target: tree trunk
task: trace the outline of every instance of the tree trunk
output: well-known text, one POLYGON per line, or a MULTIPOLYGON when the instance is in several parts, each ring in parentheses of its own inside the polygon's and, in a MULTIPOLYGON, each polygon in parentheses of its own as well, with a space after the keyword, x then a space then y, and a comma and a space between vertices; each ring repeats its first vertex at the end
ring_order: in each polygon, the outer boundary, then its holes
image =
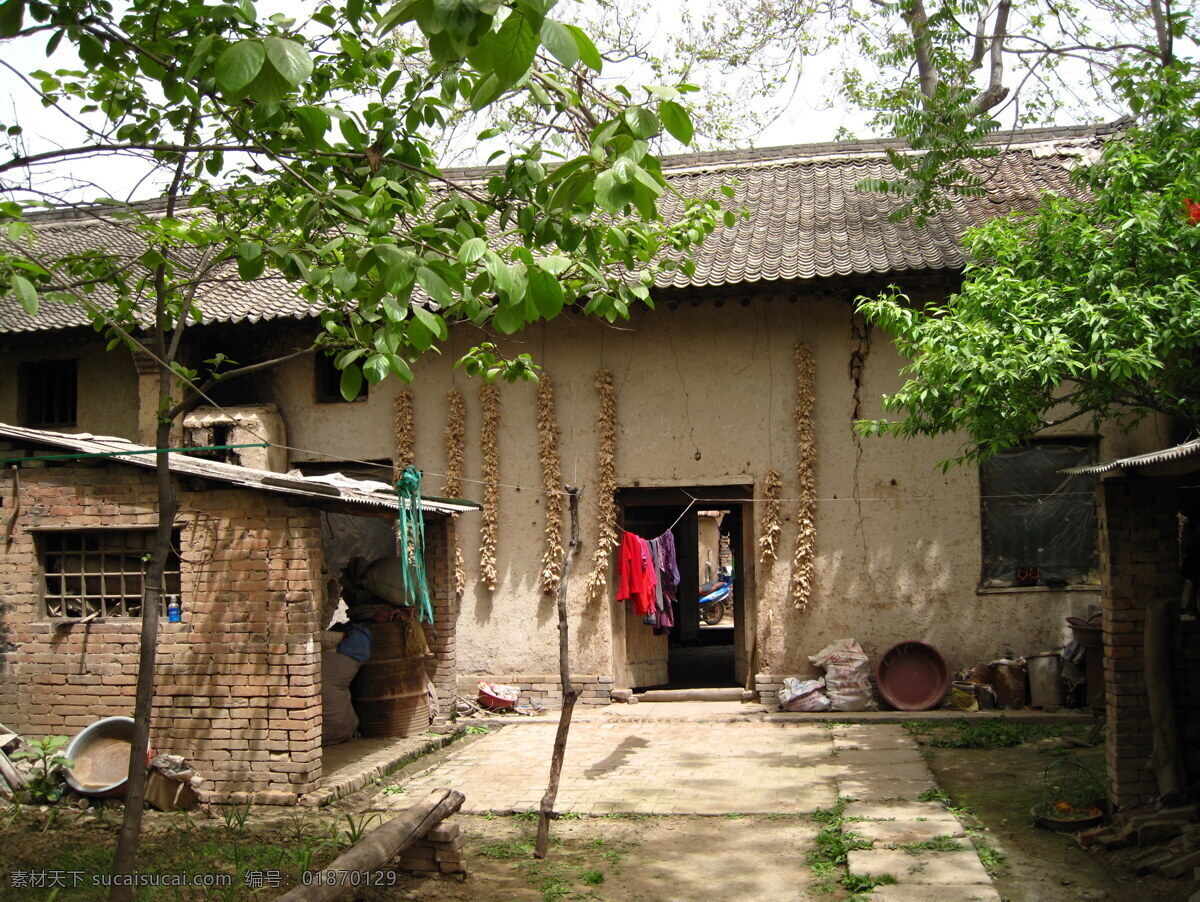
POLYGON ((1177 714, 1173 689, 1172 661, 1173 657, 1173 637, 1179 626, 1176 601, 1169 598, 1154 598, 1147 603, 1144 640, 1144 670, 1153 741, 1150 765, 1156 777, 1159 798, 1163 805, 1177 804, 1182 801, 1184 782, 1177 714))
POLYGON ((279 898, 276 902, 325 902, 359 896, 368 883, 361 878, 355 881, 350 872, 366 875, 381 869, 404 849, 461 807, 465 797, 460 791, 442 788, 432 791, 426 798, 397 817, 379 826, 367 834, 350 849, 313 876, 317 878, 312 885, 296 887, 279 898), (332 886, 325 884, 318 878, 330 873, 332 886))
MULTIPOLYGON (((178 504, 171 481, 168 453, 156 454, 156 473, 159 517, 154 550, 145 578, 140 640, 140 649, 134 718, 134 730, 130 757, 124 816, 116 850, 113 869, 114 876, 125 877, 133 873, 142 820, 147 772, 147 758, 151 725, 160 604, 164 586, 164 573, 171 544, 174 519, 178 504)), ((170 447, 170 422, 159 421, 155 442, 160 450, 170 447)), ((113 884, 109 896, 110 902, 125 902, 132 898, 132 887, 113 884)), ((171 372, 165 365, 160 372, 160 402, 169 398, 171 372)), ((163 402, 159 409, 167 409, 163 402)))
POLYGON ((572 563, 579 541, 579 499, 580 489, 568 485, 570 528, 570 536, 557 593, 557 603, 559 627, 560 673, 563 701, 553 749, 549 784, 540 804, 538 825, 534 853, 537 858, 545 858, 548 850, 550 820, 554 809, 573 709, 581 690, 572 686, 570 678, 567 603, 567 588, 572 563))

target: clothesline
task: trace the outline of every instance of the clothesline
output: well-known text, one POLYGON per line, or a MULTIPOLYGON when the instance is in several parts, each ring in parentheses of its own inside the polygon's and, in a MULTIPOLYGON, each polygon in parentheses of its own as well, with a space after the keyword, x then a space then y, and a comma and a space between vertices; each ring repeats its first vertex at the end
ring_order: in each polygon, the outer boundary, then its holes
MULTIPOLYGON (((698 499, 693 498, 671 525, 667 527, 663 534, 668 533, 681 521, 691 507, 696 504, 698 499)), ((617 528, 622 532, 628 533, 633 531, 624 529, 623 527, 618 526, 617 528)), ((655 538, 661 538, 662 534, 661 535, 655 538)), ((631 533, 635 535, 637 533, 631 533)))

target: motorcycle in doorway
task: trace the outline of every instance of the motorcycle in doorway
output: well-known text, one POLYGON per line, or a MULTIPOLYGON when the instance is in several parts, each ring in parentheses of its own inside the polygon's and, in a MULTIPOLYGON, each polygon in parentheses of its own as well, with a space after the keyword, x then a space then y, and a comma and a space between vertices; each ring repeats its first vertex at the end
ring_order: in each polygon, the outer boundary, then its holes
POLYGON ((727 606, 732 605, 733 601, 732 597, 733 579, 731 566, 721 567, 718 580, 703 583, 699 589, 700 597, 698 603, 700 618, 703 624, 711 626, 720 623, 725 615, 727 606))

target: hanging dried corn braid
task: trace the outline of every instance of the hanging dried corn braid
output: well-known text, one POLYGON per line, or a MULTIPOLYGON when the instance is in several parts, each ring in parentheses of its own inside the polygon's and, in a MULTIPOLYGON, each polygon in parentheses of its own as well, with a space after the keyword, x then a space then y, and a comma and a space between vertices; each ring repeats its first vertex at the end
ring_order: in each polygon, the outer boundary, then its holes
POLYGON ((617 545, 616 524, 617 517, 615 456, 616 452, 616 404, 613 392, 613 377, 609 371, 602 369, 597 373, 595 382, 600 402, 598 423, 597 464, 597 479, 598 535, 593 557, 593 569, 587 579, 586 596, 589 600, 602 601, 606 590, 610 555, 617 545))
POLYGON ((798 495, 797 531, 790 591, 794 606, 803 611, 809 603, 815 569, 815 462, 816 450, 813 418, 815 403, 815 361, 809 348, 802 342, 797 342, 795 353, 796 379, 796 399, 794 414, 796 428, 799 490, 798 495))
POLYGON ((405 390, 397 394, 394 403, 395 463, 395 480, 399 480, 406 467, 414 465, 415 447, 413 404, 413 395, 411 391, 405 390))
POLYGON ((778 546, 781 530, 781 503, 782 485, 780 473, 772 468, 767 471, 764 481, 763 493, 766 499, 760 524, 759 546, 760 550, 760 561, 769 564, 775 563, 778 553, 778 546))
POLYGON ((480 389, 480 397, 483 413, 483 425, 481 439, 484 488, 481 532, 480 575, 488 591, 494 591, 497 585, 497 566, 496 555, 498 524, 500 465, 499 461, 498 434, 501 423, 500 392, 497 385, 483 385, 480 389))
POLYGON ((550 377, 543 375, 537 389, 537 421, 539 440, 539 452, 543 473, 543 488, 549 493, 546 497, 546 513, 545 544, 542 562, 541 579, 542 591, 546 594, 557 593, 565 553, 562 534, 565 501, 558 445, 559 431, 556 420, 554 390, 550 377))
MULTIPOLYGON (((466 415, 466 407, 464 395, 456 389, 451 389, 447 394, 448 412, 448 420, 444 435, 444 442, 446 461, 446 473, 443 490, 449 498, 463 498, 463 484, 466 431, 465 421, 466 415)), ((460 540, 456 532, 454 542, 455 589, 457 598, 461 599, 465 591, 466 575, 460 540)))
MULTIPOLYGON (((413 396, 411 391, 405 390, 398 393, 394 401, 395 462, 393 482, 400 482, 406 470, 414 464, 415 443, 413 409, 413 396)), ((405 552, 411 567, 415 563, 417 550, 410 540, 405 552)))

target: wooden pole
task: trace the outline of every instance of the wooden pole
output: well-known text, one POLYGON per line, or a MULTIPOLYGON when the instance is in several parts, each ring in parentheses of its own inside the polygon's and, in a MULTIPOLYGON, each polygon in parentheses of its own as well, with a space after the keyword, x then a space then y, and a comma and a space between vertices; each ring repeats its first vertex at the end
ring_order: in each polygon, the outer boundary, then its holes
POLYGON ((537 834, 534 853, 537 858, 545 858, 548 850, 550 820, 553 814, 573 709, 581 690, 572 686, 570 678, 567 603, 567 588, 573 558, 579 543, 579 487, 566 486, 569 499, 570 535, 557 593, 557 602, 559 629, 560 675, 563 701, 553 749, 549 784, 540 804, 537 834))
POLYGON ((3 751, 0 751, 0 774, 12 789, 14 792, 14 796, 26 787, 26 781, 16 769, 3 751))
POLYGON ((381 869, 402 851, 460 808, 466 797, 459 791, 442 788, 432 791, 426 798, 397 817, 375 828, 351 848, 321 870, 313 873, 311 885, 294 888, 279 898, 277 902, 328 902, 360 896, 373 873, 381 869), (329 880, 321 879, 328 874, 329 880))
POLYGON ((1174 634, 1179 628, 1179 613, 1174 598, 1152 598, 1147 602, 1144 640, 1144 675, 1153 742, 1150 764, 1156 778, 1159 800, 1164 806, 1181 803, 1185 783, 1179 737, 1178 720, 1174 697, 1172 668, 1174 634))

